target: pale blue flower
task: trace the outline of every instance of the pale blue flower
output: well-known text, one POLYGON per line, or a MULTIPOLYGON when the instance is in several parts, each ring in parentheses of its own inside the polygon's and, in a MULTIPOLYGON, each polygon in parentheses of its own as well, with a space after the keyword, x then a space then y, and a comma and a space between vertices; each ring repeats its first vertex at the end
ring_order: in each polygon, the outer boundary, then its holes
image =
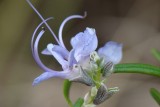
POLYGON ((97 48, 98 42, 96 34, 95 29, 91 28, 85 28, 87 29, 83 32, 78 33, 76 36, 71 39, 71 44, 73 48, 75 51, 75 52, 74 56, 77 61, 83 60, 86 56, 89 56, 91 52, 92 52, 97 48))
POLYGON ((100 47, 102 48, 98 49, 98 54, 103 57, 106 61, 110 61, 114 63, 115 64, 117 64, 121 61, 122 57, 122 44, 112 41, 108 42, 103 46, 105 47, 100 47))
MULTIPOLYGON (((30 4, 31 8, 32 7, 42 20, 42 22, 38 25, 33 34, 31 43, 32 53, 34 58, 36 62, 44 71, 44 73, 43 73, 34 80, 33 85, 35 85, 39 83, 52 77, 57 77, 65 79, 68 79, 72 81, 77 81, 77 80, 84 83, 88 85, 92 85, 92 81, 91 79, 85 71, 85 67, 86 69, 88 67, 90 63, 89 62, 91 53, 95 52, 96 48, 97 48, 98 42, 95 29, 87 27, 84 31, 77 34, 73 37, 72 37, 70 42, 72 46, 72 50, 67 50, 63 41, 62 34, 63 29, 65 24, 70 20, 73 19, 78 18, 82 19, 86 17, 86 12, 84 16, 77 15, 73 15, 66 18, 62 23, 60 27, 59 32, 58 39, 57 37, 47 23, 48 19, 49 20, 53 18, 44 19, 41 15, 29 1, 29 0, 26 1, 30 4), (45 55, 52 55, 62 67, 62 71, 57 71, 49 68, 43 64, 39 57, 38 48, 38 44, 41 38, 45 32, 45 29, 43 29, 39 32, 37 37, 35 37, 38 31, 42 24, 45 24, 57 42, 58 44, 49 43, 46 47, 41 53, 45 55)), ((114 63, 115 64, 119 63, 122 57, 122 45, 115 42, 108 42, 106 45, 98 50, 98 54, 100 57, 105 59, 105 62, 109 61, 114 63)))

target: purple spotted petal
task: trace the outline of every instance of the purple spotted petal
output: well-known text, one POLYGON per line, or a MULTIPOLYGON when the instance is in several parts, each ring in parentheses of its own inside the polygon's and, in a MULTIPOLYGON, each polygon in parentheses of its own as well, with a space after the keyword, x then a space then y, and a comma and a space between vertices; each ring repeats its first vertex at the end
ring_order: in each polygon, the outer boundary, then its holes
POLYGON ((78 33, 76 36, 71 39, 71 44, 73 48, 74 50, 75 48, 75 53, 74 55, 76 60, 79 62, 82 58, 87 56, 97 48, 98 42, 97 37, 95 31, 95 29, 89 28, 85 28, 87 29, 83 32, 78 33))
POLYGON ((102 47, 98 50, 98 54, 102 57, 103 57, 107 60, 111 61, 115 64, 119 63, 121 61, 122 57, 122 44, 120 44, 116 42, 110 41, 111 42, 107 42, 104 47, 102 47))

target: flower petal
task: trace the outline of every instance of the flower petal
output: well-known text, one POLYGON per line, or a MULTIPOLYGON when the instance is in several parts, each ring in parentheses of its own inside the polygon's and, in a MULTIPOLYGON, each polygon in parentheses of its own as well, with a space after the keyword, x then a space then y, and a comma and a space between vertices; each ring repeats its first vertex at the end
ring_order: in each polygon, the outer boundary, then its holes
POLYGON ((86 56, 90 55, 90 53, 94 51, 97 47, 98 43, 97 37, 95 31, 95 29, 89 28, 85 28, 87 29, 83 32, 78 33, 76 36, 71 39, 71 44, 73 48, 74 50, 75 48, 75 55, 74 53, 75 58, 77 61, 77 62, 81 60, 81 58, 85 57, 86 56))
POLYGON ((50 51, 49 52, 47 48, 45 49, 41 52, 41 54, 46 55, 52 55, 50 51))
POLYGON ((61 65, 63 69, 67 69, 68 67, 68 62, 63 58, 61 54, 63 53, 59 54, 58 52, 53 51, 54 45, 52 44, 48 44, 47 47, 48 50, 55 58, 61 65))
MULTIPOLYGON (((62 47, 58 45, 54 45, 53 43, 53 46, 52 51, 54 51, 59 54, 65 59, 68 59, 69 53, 69 51, 62 47)), ((52 55, 52 54, 47 48, 45 49, 41 52, 41 53, 45 55, 52 55)))
POLYGON ((49 79, 53 77, 57 77, 65 79, 67 79, 71 80, 79 75, 79 72, 76 70, 72 71, 68 69, 65 71, 54 71, 54 70, 47 72, 42 73, 41 75, 34 79, 32 86, 33 85, 34 86, 45 80, 49 79))
POLYGON ((58 77, 66 79, 69 79, 70 78, 69 73, 70 75, 70 71, 56 71, 52 70, 54 71, 45 72, 41 74, 41 75, 34 79, 32 86, 33 85, 34 86, 38 84, 43 81, 53 77, 58 77))
POLYGON ((111 42, 107 42, 104 47, 100 48, 98 51, 98 53, 100 56, 105 58, 107 62, 110 61, 114 63, 115 64, 119 63, 121 61, 122 57, 122 44, 116 42, 110 41, 111 42))
POLYGON ((55 76, 55 73, 53 72, 45 72, 41 74, 41 75, 34 79, 32 86, 33 85, 34 86, 38 84, 43 81, 55 76))
POLYGON ((73 48, 70 52, 68 60, 69 64, 69 67, 73 67, 74 64, 77 64, 77 62, 74 56, 74 54, 75 50, 73 48))

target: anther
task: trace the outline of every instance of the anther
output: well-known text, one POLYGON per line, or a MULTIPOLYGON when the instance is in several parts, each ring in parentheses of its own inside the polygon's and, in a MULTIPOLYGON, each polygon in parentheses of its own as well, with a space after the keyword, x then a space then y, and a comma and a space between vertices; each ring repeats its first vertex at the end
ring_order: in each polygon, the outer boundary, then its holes
POLYGON ((46 31, 46 28, 45 27, 41 27, 42 30, 46 31))

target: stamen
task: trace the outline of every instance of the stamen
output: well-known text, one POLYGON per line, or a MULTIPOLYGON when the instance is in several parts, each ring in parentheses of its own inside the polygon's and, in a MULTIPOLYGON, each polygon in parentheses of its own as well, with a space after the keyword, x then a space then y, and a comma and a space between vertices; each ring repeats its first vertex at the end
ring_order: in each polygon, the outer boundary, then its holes
MULTIPOLYGON (((35 41, 33 51, 32 53, 35 55, 33 56, 36 62, 44 71, 52 73, 52 78, 54 76, 55 77, 59 77, 67 79, 71 78, 68 76, 70 75, 66 75, 70 73, 70 71, 69 70, 63 71, 56 71, 49 68, 43 64, 39 56, 38 51, 38 44, 45 31, 46 30, 41 30, 43 31, 40 31, 35 41)), ((47 79, 47 77, 43 77, 44 78, 39 77, 37 78, 36 78, 33 83, 33 85, 36 85, 37 83, 37 79, 38 79, 39 82, 43 81, 45 78, 47 79), (41 81, 39 80, 40 78, 41 80, 41 81)), ((44 74, 43 72, 42 76, 44 74)), ((47 75, 46 73, 45 75, 47 75)), ((50 78, 49 76, 48 78, 50 78)))
POLYGON ((60 26, 59 31, 59 40, 61 44, 62 47, 66 48, 63 41, 62 36, 62 31, 64 27, 64 26, 69 20, 78 18, 83 19, 87 16, 87 12, 84 12, 84 16, 78 15, 73 15, 68 17, 64 20, 60 26))
MULTIPOLYGON (((32 36, 31 42, 31 46, 32 52, 33 52, 33 44, 35 36, 38 30, 41 26, 43 24, 45 24, 43 23, 49 20, 54 18, 52 17, 46 19, 38 25, 34 32, 32 36)), ((32 54, 33 55, 35 54, 32 53, 32 54)), ((42 27, 42 29, 43 29, 43 28, 42 27)))
POLYGON ((31 0, 26 0, 31 7, 37 14, 45 24, 55 39, 59 45, 61 45, 58 39, 53 31, 45 20, 42 16, 32 4, 30 1, 31 0))
POLYGON ((45 27, 40 27, 43 29, 41 30, 46 30, 45 27))
POLYGON ((38 53, 38 44, 40 40, 40 39, 44 33, 45 31, 46 30, 42 30, 38 35, 35 41, 33 51, 32 50, 33 56, 37 64, 45 71, 49 71, 53 72, 54 71, 44 65, 41 61, 38 53))

